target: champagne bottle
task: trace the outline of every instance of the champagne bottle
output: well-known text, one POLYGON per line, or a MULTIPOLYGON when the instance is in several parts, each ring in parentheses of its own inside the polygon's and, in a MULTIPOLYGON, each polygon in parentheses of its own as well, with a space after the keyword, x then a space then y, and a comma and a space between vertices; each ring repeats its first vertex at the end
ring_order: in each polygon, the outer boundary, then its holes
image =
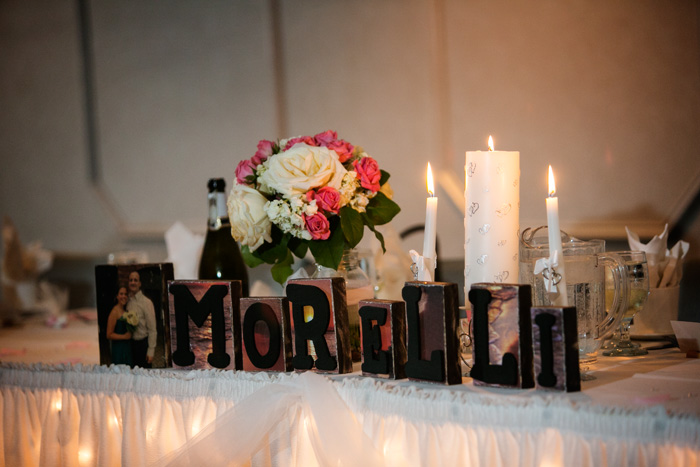
POLYGON ((231 235, 231 226, 227 211, 225 192, 225 179, 209 179, 208 186, 208 202, 209 208, 208 227, 199 267, 199 280, 240 280, 242 284, 242 295, 248 297, 248 277, 247 270, 238 245, 231 235))

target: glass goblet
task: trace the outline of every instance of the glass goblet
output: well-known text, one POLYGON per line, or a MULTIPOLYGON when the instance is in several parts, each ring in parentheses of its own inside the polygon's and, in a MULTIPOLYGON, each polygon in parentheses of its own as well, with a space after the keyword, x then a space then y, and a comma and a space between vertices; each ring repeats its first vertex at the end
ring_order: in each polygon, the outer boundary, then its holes
POLYGON ((611 348, 603 352, 603 356, 635 356, 644 355, 649 352, 637 344, 631 342, 629 331, 633 316, 640 311, 644 306, 647 300, 649 293, 649 284, 648 267, 645 253, 640 251, 622 251, 613 253, 622 259, 625 265, 628 277, 629 299, 627 309, 623 316, 620 326, 620 338, 611 348))

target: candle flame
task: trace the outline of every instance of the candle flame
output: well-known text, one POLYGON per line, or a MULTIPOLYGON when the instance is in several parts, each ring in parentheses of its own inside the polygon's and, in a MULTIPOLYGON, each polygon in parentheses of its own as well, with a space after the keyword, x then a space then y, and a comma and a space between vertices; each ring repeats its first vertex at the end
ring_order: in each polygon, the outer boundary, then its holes
POLYGON ((549 197, 554 197, 556 192, 555 182, 553 173, 551 165, 549 165, 548 180, 549 184, 548 189, 549 197))
POLYGON ((494 144, 492 136, 490 134, 488 141, 488 150, 490 151, 494 151, 494 144))
POLYGON ((427 168, 427 190, 429 194, 431 197, 435 196, 435 191, 434 187, 433 176, 430 164, 428 161, 427 168))

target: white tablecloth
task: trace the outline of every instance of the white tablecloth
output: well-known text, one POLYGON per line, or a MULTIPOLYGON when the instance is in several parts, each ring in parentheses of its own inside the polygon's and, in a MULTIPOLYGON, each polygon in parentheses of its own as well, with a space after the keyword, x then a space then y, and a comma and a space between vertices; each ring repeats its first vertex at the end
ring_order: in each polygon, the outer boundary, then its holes
POLYGON ((227 460, 256 465, 505 465, 661 465, 700 465, 700 360, 684 359, 677 349, 669 349, 638 359, 607 359, 595 367, 596 381, 584 383, 581 393, 562 394, 531 390, 510 390, 475 387, 467 377, 462 385, 448 387, 410 382, 388 382, 354 375, 329 378, 305 374, 272 374, 216 371, 130 370, 124 367, 0 364, 0 465, 149 465, 185 459, 185 465, 218 465, 227 460))

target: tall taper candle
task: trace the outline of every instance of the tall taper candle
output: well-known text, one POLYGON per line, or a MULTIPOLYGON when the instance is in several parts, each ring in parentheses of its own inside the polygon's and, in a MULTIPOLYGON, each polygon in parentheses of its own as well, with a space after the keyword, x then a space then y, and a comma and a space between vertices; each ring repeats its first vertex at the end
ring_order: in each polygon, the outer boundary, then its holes
POLYGON ((559 276, 559 281, 556 285, 557 293, 550 293, 550 300, 554 306, 568 306, 568 298, 566 288, 566 281, 563 249, 561 239, 558 206, 558 199, 555 195, 556 193, 556 188, 552 168, 550 164, 548 174, 548 195, 546 202, 548 233, 548 237, 550 256, 550 262, 553 257, 553 254, 556 250, 558 258, 557 261, 556 272, 559 276))
MULTIPOLYGON (((485 282, 518 283, 519 219, 519 179, 520 175, 519 151, 494 151, 493 140, 489 136, 489 151, 466 151, 465 222, 465 297, 467 297, 472 283, 485 282)), ((466 299, 467 313, 470 314, 470 303, 466 299)))
POLYGON ((435 195, 435 191, 432 172, 430 163, 427 164, 427 186, 428 196, 426 202, 426 216, 424 234, 423 255, 427 272, 431 275, 418 279, 434 281, 434 272, 436 264, 436 251, 437 215, 438 199, 435 195))

